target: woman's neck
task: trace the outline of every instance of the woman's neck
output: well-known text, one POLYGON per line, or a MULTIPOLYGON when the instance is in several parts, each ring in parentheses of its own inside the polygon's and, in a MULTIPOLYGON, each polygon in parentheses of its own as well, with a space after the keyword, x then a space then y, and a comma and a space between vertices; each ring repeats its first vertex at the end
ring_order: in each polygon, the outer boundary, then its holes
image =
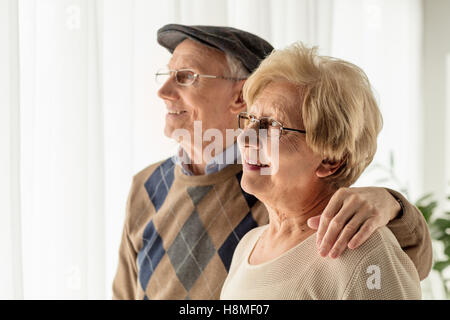
POLYGON ((277 208, 266 205, 269 213, 269 222, 268 233, 273 237, 283 236, 284 237, 291 236, 298 237, 303 235, 308 236, 314 233, 316 231, 309 228, 307 224, 308 219, 321 214, 327 205, 335 190, 319 194, 307 203, 297 205, 292 205, 292 209, 285 206, 282 208, 277 208))

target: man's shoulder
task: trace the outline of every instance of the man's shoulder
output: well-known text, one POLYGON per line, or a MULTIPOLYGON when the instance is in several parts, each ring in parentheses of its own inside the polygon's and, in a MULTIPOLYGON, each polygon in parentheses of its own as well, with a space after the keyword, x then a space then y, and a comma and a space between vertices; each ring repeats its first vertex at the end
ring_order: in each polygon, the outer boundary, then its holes
POLYGON ((173 168, 175 165, 172 159, 173 158, 168 158, 152 164, 151 164, 140 171, 133 176, 133 186, 131 187, 136 187, 144 185, 156 171, 157 169, 166 171, 169 169, 173 168))
POLYGON ((135 220, 141 221, 145 216, 150 215, 156 210, 155 203, 159 200, 157 196, 160 195, 157 192, 159 187, 164 187, 163 182, 173 178, 173 169, 175 165, 170 157, 164 160, 151 164, 134 175, 127 203, 127 220, 129 225, 133 226, 137 224, 135 220))

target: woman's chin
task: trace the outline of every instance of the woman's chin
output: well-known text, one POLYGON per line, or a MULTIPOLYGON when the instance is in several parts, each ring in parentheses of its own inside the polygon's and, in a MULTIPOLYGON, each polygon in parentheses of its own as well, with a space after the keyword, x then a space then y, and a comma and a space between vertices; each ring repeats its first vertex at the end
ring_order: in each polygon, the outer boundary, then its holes
POLYGON ((258 196, 263 194, 270 188, 268 184, 267 183, 263 183, 264 176, 249 174, 246 174, 244 170, 243 176, 241 182, 241 186, 244 191, 248 193, 253 195, 258 198, 258 196))

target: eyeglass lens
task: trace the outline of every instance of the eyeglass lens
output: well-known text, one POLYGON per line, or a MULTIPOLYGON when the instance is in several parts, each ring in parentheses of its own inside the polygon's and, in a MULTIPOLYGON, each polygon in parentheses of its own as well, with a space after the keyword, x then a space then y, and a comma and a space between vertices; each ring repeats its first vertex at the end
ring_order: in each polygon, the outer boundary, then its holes
POLYGON ((184 85, 188 85, 192 84, 195 80, 195 74, 193 71, 187 70, 171 71, 167 70, 163 70, 156 73, 156 80, 158 84, 164 84, 172 75, 172 73, 175 73, 176 77, 176 82, 179 84, 184 85))
POLYGON ((273 129, 274 129, 280 133, 281 127, 277 122, 268 118, 257 119, 254 117, 250 115, 239 115, 239 128, 242 129, 246 129, 251 127, 255 127, 255 122, 260 124, 256 128, 260 130, 267 130, 268 134, 270 135, 273 129))

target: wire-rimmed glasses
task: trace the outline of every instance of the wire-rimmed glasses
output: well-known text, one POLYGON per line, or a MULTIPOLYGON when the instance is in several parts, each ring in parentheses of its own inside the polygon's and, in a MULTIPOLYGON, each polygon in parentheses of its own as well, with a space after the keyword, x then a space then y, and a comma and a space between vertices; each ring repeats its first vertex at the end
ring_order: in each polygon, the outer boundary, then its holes
POLYGON ((155 75, 155 79, 158 84, 164 84, 174 73, 175 77, 176 83, 182 86, 190 86, 199 78, 221 79, 233 81, 239 81, 248 79, 246 78, 239 78, 220 76, 209 75, 199 74, 194 71, 190 69, 171 70, 165 69, 160 69, 155 75))
POLYGON ((306 131, 298 129, 284 127, 279 121, 266 117, 261 118, 259 119, 255 116, 247 112, 241 112, 238 116, 238 123, 239 129, 246 129, 252 126, 256 123, 258 123, 258 130, 266 130, 268 136, 273 136, 274 134, 279 137, 284 131, 290 131, 299 132, 306 135, 306 131))

